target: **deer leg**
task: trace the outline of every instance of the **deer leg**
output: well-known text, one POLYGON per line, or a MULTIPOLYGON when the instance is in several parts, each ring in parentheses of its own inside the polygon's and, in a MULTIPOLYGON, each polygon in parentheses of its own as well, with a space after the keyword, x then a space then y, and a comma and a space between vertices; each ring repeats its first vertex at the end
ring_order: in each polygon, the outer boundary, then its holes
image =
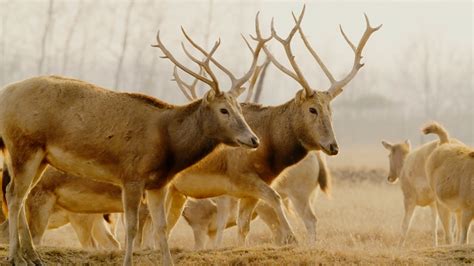
POLYGON ((54 206, 56 202, 56 197, 49 193, 37 193, 41 195, 33 195, 34 191, 32 191, 28 197, 25 203, 25 209, 27 216, 28 223, 33 241, 34 245, 40 245, 44 234, 47 228, 50 217, 53 211, 54 206))
POLYGON ((138 213, 140 205, 144 187, 143 183, 125 183, 122 187, 122 199, 124 207, 125 218, 126 228, 126 251, 124 261, 124 265, 128 265, 131 266, 133 263, 132 259, 133 253, 133 249, 134 241, 136 236, 138 223, 138 213))
POLYGON ((259 198, 263 200, 273 208, 277 215, 283 237, 283 241, 282 244, 288 244, 297 242, 296 238, 290 226, 287 218, 283 210, 283 206, 282 201, 278 193, 269 186, 262 181, 259 187, 259 198))
POLYGON ((144 248, 144 243, 146 236, 146 234, 150 231, 146 231, 145 228, 149 215, 148 206, 145 204, 141 204, 139 211, 139 223, 138 228, 137 237, 135 241, 134 246, 135 249, 139 249, 144 248))
POLYGON ((445 241, 448 245, 452 243, 452 239, 451 222, 451 214, 449 210, 444 206, 442 204, 438 203, 437 205, 438 209, 438 214, 444 230, 445 241))
POLYGON ((120 244, 114 236, 111 231, 107 223, 104 219, 102 214, 92 214, 94 217, 94 221, 92 227, 92 235, 99 248, 102 248, 108 250, 120 249, 120 244))
POLYGON ((216 199, 217 210, 216 219, 216 226, 215 237, 210 239, 211 240, 213 244, 213 248, 216 248, 222 245, 223 231, 225 230, 230 213, 231 209, 231 201, 235 200, 235 199, 228 196, 221 196, 216 199))
POLYGON ((8 184, 6 197, 9 210, 9 234, 10 238, 9 242, 9 262, 16 264, 23 264, 27 262, 35 264, 41 264, 41 261, 33 245, 24 207, 25 199, 30 189, 38 180, 46 166, 43 161, 45 155, 43 151, 39 150, 32 152, 29 156, 23 156, 15 157, 14 152, 5 159, 12 164, 9 164, 9 171, 4 171, 3 174, 12 174, 11 182, 8 184), (21 255, 24 248, 25 256, 21 255), (20 241, 20 235, 21 233, 21 244, 20 241))
POLYGON ((274 210, 267 204, 261 201, 256 205, 255 211, 262 220, 265 223, 272 233, 274 237, 274 241, 277 243, 281 243, 284 241, 283 238, 282 232, 280 231, 281 227, 278 220, 278 217, 274 210))
POLYGON ((438 221, 437 216, 438 216, 437 212, 437 208, 435 202, 434 202, 430 205, 431 213, 431 226, 433 234, 434 245, 435 247, 438 246, 438 242, 437 231, 438 221))
POLYGON ((166 196, 167 216, 167 233, 168 237, 174 227, 179 219, 182 213, 186 200, 186 196, 185 196, 180 192, 172 185, 170 185, 168 189, 168 192, 166 196))
POLYGON ((243 198, 240 200, 239 211, 238 221, 237 223, 238 227, 239 245, 247 245, 247 236, 250 229, 251 216, 258 201, 258 199, 250 198, 243 198))
POLYGON ((168 188, 164 187, 156 190, 147 190, 147 197, 149 210, 152 218, 154 231, 155 239, 158 239, 160 247, 162 262, 163 265, 172 265, 173 263, 168 244, 167 224, 165 208, 165 201, 167 189, 168 188))
POLYGON ((316 228, 317 218, 311 206, 310 202, 310 198, 311 194, 290 194, 289 197, 295 209, 299 216, 304 222, 308 237, 307 239, 310 243, 314 243, 316 240, 316 228))
POLYGON ((462 245, 463 244, 467 244, 468 240, 467 236, 469 231, 470 224, 472 220, 474 217, 474 211, 472 210, 463 210, 462 213, 461 221, 459 221, 457 222, 461 224, 459 235, 458 243, 462 245))
POLYGON ((92 232, 93 224, 95 220, 94 214, 87 214, 69 213, 68 216, 69 221, 75 232, 81 245, 83 248, 92 250, 96 248, 97 246, 92 236, 92 232))
POLYGON ((192 223, 192 228, 195 242, 194 247, 195 250, 201 250, 205 248, 206 241, 208 229, 207 226, 205 226, 199 223, 194 223, 193 225, 192 223))
POLYGON ((398 246, 398 247, 402 248, 405 243, 406 238, 411 222, 414 212, 416 206, 415 203, 410 200, 406 199, 404 200, 405 212, 401 227, 401 235, 400 240, 398 246))

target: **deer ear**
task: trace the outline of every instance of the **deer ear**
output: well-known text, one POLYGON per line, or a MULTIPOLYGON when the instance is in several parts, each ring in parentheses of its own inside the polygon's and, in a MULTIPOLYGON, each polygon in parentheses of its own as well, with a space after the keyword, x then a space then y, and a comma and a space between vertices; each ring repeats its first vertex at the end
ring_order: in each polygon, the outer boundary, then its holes
POLYGON ((215 91, 211 89, 212 90, 210 90, 204 95, 203 99, 204 103, 206 103, 207 104, 215 99, 215 95, 216 95, 215 91))
POLYGON ((409 149, 411 149, 411 143, 409 139, 406 139, 404 142, 405 144, 408 148, 409 149))
POLYGON ((387 142, 383 140, 381 142, 384 147, 388 150, 390 151, 391 150, 393 145, 388 142, 387 142))
POLYGON ((306 92, 303 88, 302 90, 298 91, 295 98, 295 102, 298 104, 300 104, 304 102, 306 100, 307 96, 306 92))

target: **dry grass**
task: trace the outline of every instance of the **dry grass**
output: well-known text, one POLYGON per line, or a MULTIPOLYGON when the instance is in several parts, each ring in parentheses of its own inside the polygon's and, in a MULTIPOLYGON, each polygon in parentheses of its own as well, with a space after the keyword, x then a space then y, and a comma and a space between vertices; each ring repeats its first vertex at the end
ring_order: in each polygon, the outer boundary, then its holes
MULTIPOLYGON (((414 217, 410 235, 407 240, 405 249, 396 248, 399 228, 403 213, 402 196, 398 186, 385 183, 384 172, 376 169, 353 169, 345 168, 334 171, 334 184, 331 199, 319 194, 313 205, 318 217, 318 242, 312 246, 304 242, 304 227, 300 221, 290 214, 290 218, 301 244, 297 246, 278 247, 270 244, 271 240, 269 231, 261 221, 257 220, 252 223, 250 237, 250 246, 245 248, 236 248, 236 233, 235 228, 225 231, 223 249, 192 252, 193 241, 192 230, 181 220, 173 232, 170 241, 174 260, 178 264, 206 265, 211 264, 241 265, 246 264, 277 264, 281 265, 296 264, 370 264, 374 265, 387 264, 403 265, 436 264, 444 265, 463 264, 474 264, 474 246, 444 246, 433 248, 429 224, 429 209, 419 209, 414 217)), ((45 238, 45 247, 38 248, 43 259, 47 264, 120 264, 123 257, 122 251, 110 252, 89 252, 79 249, 79 244, 69 226, 49 231, 45 238)), ((158 251, 138 251, 133 259, 140 265, 151 265, 160 260, 158 251)), ((4 246, 0 248, 0 257, 5 261, 7 250, 4 246)), ((470 232, 470 243, 474 243, 474 233, 470 232)), ((443 233, 439 230, 439 237, 443 233)))

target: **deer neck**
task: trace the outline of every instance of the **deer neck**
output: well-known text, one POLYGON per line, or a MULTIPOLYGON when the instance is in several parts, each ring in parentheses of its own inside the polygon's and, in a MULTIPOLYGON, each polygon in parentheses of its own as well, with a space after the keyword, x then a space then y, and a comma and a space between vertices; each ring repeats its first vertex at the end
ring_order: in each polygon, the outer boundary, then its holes
POLYGON ((204 134, 203 121, 207 119, 202 107, 201 99, 187 105, 176 108, 170 117, 170 123, 168 127, 169 149, 168 154, 170 157, 170 162, 172 165, 170 174, 175 174, 199 161, 214 150, 219 143, 217 140, 210 138, 204 134))
POLYGON ((308 152, 299 141, 292 127, 291 121, 293 114, 293 100, 278 106, 256 108, 259 106, 243 106, 244 116, 251 127, 261 139, 261 147, 257 148, 264 154, 263 158, 265 158, 266 168, 271 172, 267 178, 274 178, 279 174, 287 167, 296 163, 306 156, 308 152))

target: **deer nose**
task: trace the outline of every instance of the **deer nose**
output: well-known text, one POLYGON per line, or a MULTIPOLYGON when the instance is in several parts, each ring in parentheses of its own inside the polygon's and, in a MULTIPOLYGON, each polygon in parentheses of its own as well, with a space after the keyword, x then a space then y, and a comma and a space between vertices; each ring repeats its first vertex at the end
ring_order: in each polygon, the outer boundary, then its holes
POLYGON ((259 145, 259 139, 256 137, 252 137, 251 140, 251 142, 254 148, 257 148, 259 145))
POLYGON ((338 145, 335 143, 331 143, 333 144, 330 144, 329 148, 331 155, 337 155, 338 153, 338 145))

